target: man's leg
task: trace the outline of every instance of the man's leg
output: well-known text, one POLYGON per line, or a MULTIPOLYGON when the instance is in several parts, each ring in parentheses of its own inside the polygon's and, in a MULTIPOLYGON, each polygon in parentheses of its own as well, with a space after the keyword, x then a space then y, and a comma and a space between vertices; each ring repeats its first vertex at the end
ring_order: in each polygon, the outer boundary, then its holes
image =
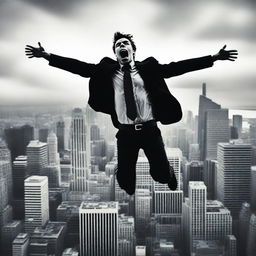
POLYGON ((159 128, 155 127, 154 127, 148 131, 146 131, 143 135, 143 148, 146 156, 147 156, 150 166, 150 173, 153 179, 161 183, 168 183, 168 185, 171 190, 175 190, 177 186, 177 181, 174 172, 173 167, 169 165, 169 162, 164 148, 164 144, 162 138, 159 128))
POLYGON ((136 164, 138 156, 139 149, 136 137, 132 134, 125 131, 119 131, 116 136, 117 137, 118 163, 118 168, 116 176, 120 187, 125 190, 128 194, 132 195, 135 191, 136 179, 136 164))

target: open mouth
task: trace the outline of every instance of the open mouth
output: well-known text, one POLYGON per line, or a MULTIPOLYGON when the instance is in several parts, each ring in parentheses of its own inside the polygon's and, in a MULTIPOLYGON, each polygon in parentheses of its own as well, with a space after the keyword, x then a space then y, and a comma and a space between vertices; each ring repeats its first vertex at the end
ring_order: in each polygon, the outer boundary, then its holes
POLYGON ((120 56, 123 58, 128 57, 128 51, 126 49, 122 49, 121 51, 120 49, 120 56))

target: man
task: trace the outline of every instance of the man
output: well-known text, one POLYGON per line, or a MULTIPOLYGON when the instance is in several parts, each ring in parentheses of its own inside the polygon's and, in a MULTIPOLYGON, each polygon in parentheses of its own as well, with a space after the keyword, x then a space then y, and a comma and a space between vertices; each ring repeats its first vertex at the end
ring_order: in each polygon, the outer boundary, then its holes
POLYGON ((26 54, 29 58, 38 57, 42 57, 49 61, 49 65, 86 77, 90 77, 89 86, 89 90, 90 94, 88 103, 95 111, 99 111, 110 115, 114 126, 120 130, 117 132, 118 162, 117 179, 121 188, 131 195, 135 193, 136 172, 136 165, 139 149, 143 149, 150 165, 150 174, 155 181, 168 185, 171 190, 176 190, 177 186, 177 181, 173 169, 169 165, 160 131, 157 126, 157 120, 164 124, 169 124, 177 122, 181 119, 182 115, 180 104, 171 94, 168 89, 164 79, 201 69, 211 67, 216 60, 227 60, 234 61, 237 57, 237 50, 226 51, 225 46, 215 55, 181 61, 162 65, 155 58, 150 57, 141 62, 135 61, 136 46, 131 35, 118 32, 114 34, 113 48, 117 61, 111 59, 107 57, 103 58, 98 64, 92 64, 47 53, 39 42, 39 48, 33 47, 29 45, 26 46, 26 54))

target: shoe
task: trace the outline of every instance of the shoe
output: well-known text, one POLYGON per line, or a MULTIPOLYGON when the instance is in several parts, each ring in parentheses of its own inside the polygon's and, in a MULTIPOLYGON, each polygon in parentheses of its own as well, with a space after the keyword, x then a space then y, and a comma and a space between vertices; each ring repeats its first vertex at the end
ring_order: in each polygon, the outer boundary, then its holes
POLYGON ((132 195, 136 192, 133 190, 123 189, 125 190, 127 194, 132 195))
POLYGON ((172 169, 169 180, 167 184, 170 190, 175 191, 177 188, 177 180, 173 169, 172 169))

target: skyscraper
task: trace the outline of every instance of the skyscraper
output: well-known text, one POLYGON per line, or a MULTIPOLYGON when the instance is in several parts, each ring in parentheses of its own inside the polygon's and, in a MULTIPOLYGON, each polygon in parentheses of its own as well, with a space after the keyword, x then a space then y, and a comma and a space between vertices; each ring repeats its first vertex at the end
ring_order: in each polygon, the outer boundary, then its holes
POLYGON ((17 237, 13 240, 12 247, 12 255, 15 256, 26 256, 28 253, 29 237, 27 233, 21 233, 17 235, 17 237))
POLYGON ((256 215, 254 214, 252 214, 250 220, 248 236, 247 250, 247 254, 248 256, 252 256, 255 255, 256 247, 256 215))
POLYGON ((79 222, 80 244, 80 256, 118 256, 118 202, 113 202, 89 203, 83 202, 80 207, 79 212, 79 222))
POLYGON ((86 133, 85 118, 84 114, 81 109, 75 108, 72 113, 71 134, 71 167, 72 165, 71 173, 72 177, 71 184, 71 190, 76 191, 88 191, 86 182, 88 177, 88 167, 86 151, 86 133))
POLYGON ((201 96, 200 94, 199 100, 199 104, 198 123, 198 141, 200 148, 201 161, 205 159, 205 146, 206 126, 206 111, 210 109, 220 109, 221 107, 220 105, 214 102, 210 99, 206 97, 206 85, 204 82, 203 87, 203 92, 201 96))
POLYGON ((14 197, 17 199, 24 199, 24 181, 27 177, 27 156, 19 156, 15 158, 15 161, 13 161, 13 187, 14 197))
POLYGON ((52 166, 54 166, 59 165, 59 155, 57 149, 58 142, 57 141, 57 137, 54 132, 51 131, 48 136, 47 138, 48 152, 48 164, 52 166))
POLYGON ((29 176, 25 181, 25 231, 29 233, 33 232, 36 227, 42 227, 49 219, 49 206, 48 183, 48 178, 44 176, 29 176))
POLYGON ((217 157, 217 144, 220 142, 229 142, 230 134, 229 122, 228 115, 228 109, 210 109, 206 111, 206 117, 205 138, 205 148, 204 150, 206 159, 216 159, 217 157))
POLYGON ((256 181, 256 166, 252 166, 251 169, 251 193, 250 191, 251 199, 251 207, 252 211, 255 211, 256 213, 256 185, 255 187, 256 181))
POLYGON ((33 140, 32 142, 31 140, 27 147, 27 166, 28 174, 31 175, 41 175, 42 172, 44 167, 46 166, 48 162, 47 145, 46 143, 41 142, 37 140, 33 140))
POLYGON ((206 234, 206 207, 207 203, 206 198, 207 196, 206 187, 202 181, 190 181, 189 184, 188 198, 185 198, 185 201, 183 205, 183 232, 185 245, 184 247, 187 253, 191 253, 194 249, 193 244, 195 240, 205 240, 206 234))
POLYGON ((21 155, 25 155, 26 153, 26 148, 29 142, 30 141, 34 139, 34 128, 28 125, 23 125, 25 126, 18 127, 14 127, 6 129, 5 130, 5 138, 9 148, 11 152, 12 162, 17 156, 21 155))
POLYGON ((48 184, 50 188, 55 188, 60 186, 61 180, 60 161, 59 154, 57 150, 57 138, 55 134, 56 133, 50 132, 47 138, 48 152, 48 165, 45 167, 43 169, 41 174, 48 177, 48 184))
POLYGON ((233 115, 233 127, 234 127, 236 128, 238 133, 238 137, 241 138, 242 130, 242 121, 243 123, 242 116, 240 115, 233 115))
POLYGON ((58 152, 64 151, 65 147, 65 122, 63 121, 58 121, 56 125, 56 129, 58 145, 58 152))
POLYGON ((226 208, 225 208, 221 202, 216 200, 212 201, 213 200, 209 200, 207 201, 206 210, 206 240, 224 240, 227 235, 231 235, 232 233, 232 217, 230 211, 226 208))
POLYGON ((123 214, 121 214, 120 216, 119 214, 118 234, 119 252, 120 256, 134 256, 135 250, 135 246, 136 240, 135 231, 134 218, 130 216, 127 216, 123 214))
POLYGON ((231 212, 233 218, 237 219, 241 206, 244 201, 249 202, 250 198, 250 186, 251 168, 251 164, 252 152, 251 145, 247 144, 221 143, 218 143, 218 147, 217 160, 218 164, 217 171, 217 199, 224 203, 224 204, 231 212))
POLYGON ((151 211, 152 213, 152 207, 151 203, 152 199, 149 189, 137 189, 135 193, 135 227, 137 239, 137 244, 141 244, 140 245, 145 243, 145 239, 147 227, 150 221, 151 211))

